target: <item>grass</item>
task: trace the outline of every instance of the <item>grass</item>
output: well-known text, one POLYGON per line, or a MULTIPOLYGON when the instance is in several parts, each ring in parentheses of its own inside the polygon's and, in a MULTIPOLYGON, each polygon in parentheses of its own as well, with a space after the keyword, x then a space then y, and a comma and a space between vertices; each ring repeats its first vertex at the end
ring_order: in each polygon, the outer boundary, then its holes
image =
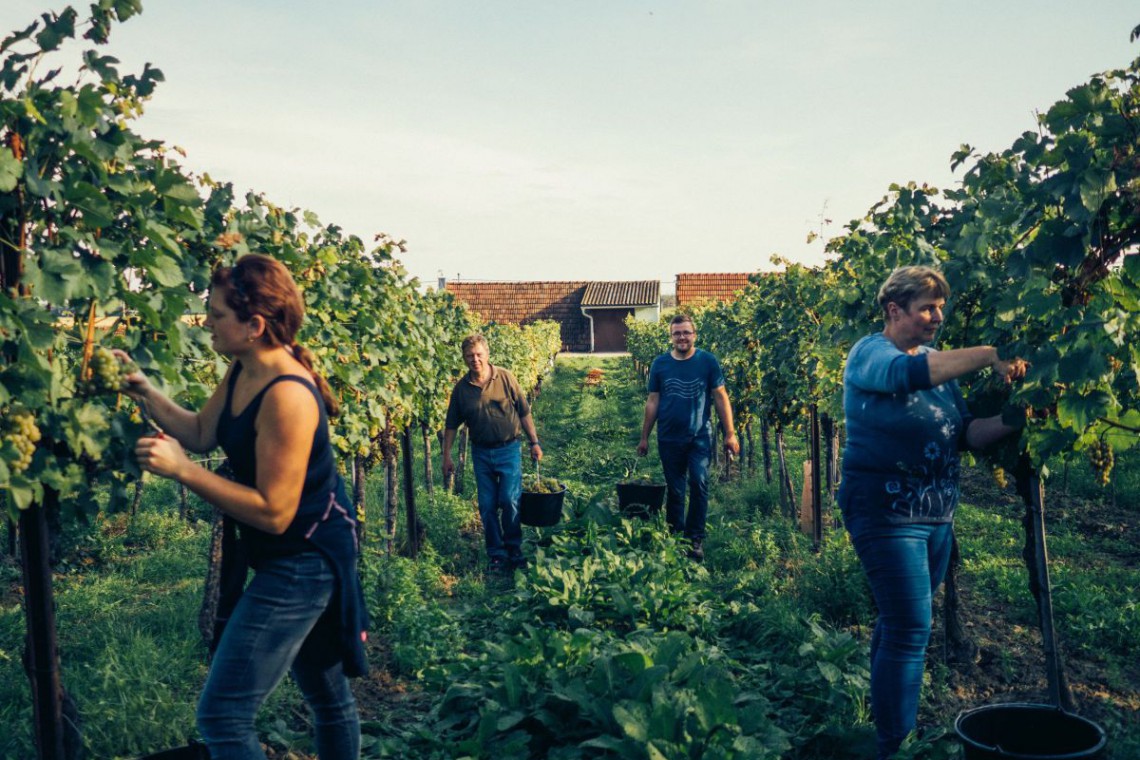
MULTIPOLYGON (((874 611, 858 562, 843 530, 829 530, 819 550, 781 515, 778 491, 759 474, 728 482, 712 481, 706 562, 695 566, 660 521, 624 520, 617 510, 614 485, 634 469, 661 478, 657 454, 636 458, 645 391, 623 357, 561 359, 532 407, 545 452, 543 473, 569 484, 567 520, 551 529, 524 529, 531 569, 510 579, 486 574, 470 470, 465 495, 417 492, 427 545, 419 560, 387 556, 381 537, 383 476, 371 477, 366 507, 371 518, 362 565, 373 615, 374 675, 355 684, 366 722, 365 757, 526 757, 538 735, 550 743, 541 756, 574 758, 569 737, 587 713, 602 722, 587 729, 623 748, 613 715, 626 716, 629 731, 658 730, 635 722, 641 710, 657 710, 673 733, 661 739, 664 757, 682 757, 718 736, 701 733, 700 710, 711 711, 747 750, 721 756, 824 760, 865 756, 872 735, 867 699, 866 646, 874 611), (620 678, 600 692, 596 684, 645 657, 658 683, 641 694, 620 678), (541 731, 542 709, 580 705, 541 731), (602 369, 600 383, 583 382, 588 369, 602 369), (722 704, 713 697, 728 683, 732 698, 722 704)), ((112 515, 69 530, 56 588, 64 683, 79 704, 88 754, 100 758, 126 758, 183 742, 194 734, 193 710, 206 670, 196 619, 205 566, 206 524, 179 519, 173 488, 152 482, 138 516, 112 515)), ((1105 504, 1107 496, 1075 466, 1049 532, 1058 630, 1083 682, 1106 693, 1092 706, 1112 737, 1110 759, 1134 757, 1140 749, 1133 643, 1140 634, 1135 564, 1117 560, 1130 548, 1129 536, 1109 531, 1090 537, 1081 531, 1079 504, 1105 504)), ((991 507, 964 506, 959 517, 968 605, 1001 641, 984 673, 964 676, 931 659, 920 719, 932 729, 906 749, 906 757, 935 759, 957 751, 947 731, 958 709, 1032 684, 1035 612, 1020 554, 1023 540, 1019 509, 996 503, 991 507)), ((0 687, 0 758, 32 758, 28 688, 20 666, 23 630, 16 565, 10 559, 0 564, 0 687)), ((277 754, 311 752, 304 707, 294 687, 284 684, 263 711, 259 730, 277 754)), ((1136 494, 1134 459, 1117 463, 1117 505, 1136 494)), ((788 433, 789 464, 797 485, 803 457, 802 435, 788 433)), ((643 757, 644 743, 613 751, 611 756, 643 757)))

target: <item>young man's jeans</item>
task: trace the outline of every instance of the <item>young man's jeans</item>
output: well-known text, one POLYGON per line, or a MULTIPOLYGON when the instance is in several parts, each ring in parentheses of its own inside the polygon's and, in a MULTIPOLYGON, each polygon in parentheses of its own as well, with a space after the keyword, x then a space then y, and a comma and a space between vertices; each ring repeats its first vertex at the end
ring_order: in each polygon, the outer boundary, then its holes
POLYGON ((522 535, 519 511, 519 503, 521 492, 521 467, 520 444, 513 442, 505 446, 493 448, 473 447, 473 467, 476 480, 478 506, 484 529, 487 554, 491 560, 517 561, 522 558, 521 544, 522 535))
POLYGON ((685 537, 694 540, 704 540, 708 506, 708 470, 712 445, 709 436, 699 436, 687 442, 671 442, 658 440, 658 450, 667 486, 666 519, 673 532, 684 532, 685 537), (686 483, 689 491, 688 513, 686 517, 685 502, 686 483))
POLYGON ((355 760, 359 757, 360 729, 356 704, 343 671, 337 645, 336 620, 321 617, 334 593, 335 579, 331 565, 316 551, 263 562, 233 612, 216 651, 198 707, 198 726, 213 760, 265 760, 255 729, 255 718, 261 704, 291 667, 294 678, 314 714, 317 752, 322 760, 355 760))
POLYGON ((932 596, 945 577, 950 558, 953 533, 951 523, 884 525, 857 514, 845 515, 845 523, 870 584, 879 613, 870 646, 872 710, 877 728, 880 760, 890 757, 915 727, 926 652, 931 632, 932 596))

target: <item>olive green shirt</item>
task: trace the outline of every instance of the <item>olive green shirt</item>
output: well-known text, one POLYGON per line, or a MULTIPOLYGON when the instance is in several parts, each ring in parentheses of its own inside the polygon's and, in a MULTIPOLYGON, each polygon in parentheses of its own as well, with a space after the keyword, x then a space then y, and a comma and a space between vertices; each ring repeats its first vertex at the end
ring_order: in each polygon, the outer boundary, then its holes
POLYGON ((530 414, 530 407, 515 377, 507 370, 491 365, 491 378, 482 389, 471 381, 471 373, 464 375, 453 388, 445 421, 445 429, 455 430, 463 423, 467 424, 472 445, 487 447, 499 446, 518 437, 521 430, 520 419, 530 414))

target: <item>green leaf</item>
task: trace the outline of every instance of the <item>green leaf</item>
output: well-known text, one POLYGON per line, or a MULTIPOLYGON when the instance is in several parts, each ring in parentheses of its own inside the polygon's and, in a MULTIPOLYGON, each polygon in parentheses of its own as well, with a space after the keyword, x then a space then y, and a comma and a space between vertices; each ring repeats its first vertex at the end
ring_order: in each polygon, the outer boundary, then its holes
POLYGON ((613 656, 613 662, 624 669, 631 675, 636 676, 654 664, 652 660, 646 653, 636 651, 623 653, 613 656))
POLYGON ((1109 195, 1115 192, 1117 188, 1115 174, 1109 170, 1095 168, 1086 172, 1081 176, 1080 187, 1080 193, 1082 204, 1089 212, 1096 213, 1109 195))
POLYGON ((522 711, 513 711, 500 715, 496 720, 495 726, 498 732, 508 731, 522 722, 528 715, 522 711))
POLYGON ((625 702, 614 705, 612 712, 614 719, 622 729, 626 736, 636 741, 643 742, 647 741, 649 737, 648 725, 649 721, 649 713, 648 706, 642 703, 630 702, 625 702))
MULTIPOLYGON (((735 690, 728 678, 719 675, 697 692, 698 696, 696 711, 702 729, 708 732, 719 726, 734 725, 738 723, 737 713, 734 702, 735 696, 735 690)), ((821 669, 823 665, 828 663, 820 663, 821 669)))
POLYGON ((127 20, 133 16, 142 12, 142 7, 141 0, 114 0, 113 4, 117 19, 121 22, 127 20))
POLYGON ((64 200, 80 210, 87 225, 94 228, 103 228, 110 224, 115 216, 115 212, 111 204, 97 188, 86 182, 77 182, 65 191, 64 200))
POLYGON ((834 684, 842 680, 842 671, 835 665, 829 662, 820 661, 817 664, 818 669, 828 683, 834 684))
POLYGON ((77 454, 86 454, 95 458, 100 458, 106 443, 105 433, 110 429, 106 408, 101 405, 89 402, 77 407, 69 408, 62 425, 65 443, 77 454))
POLYGON ((38 259, 33 258, 26 259, 25 278, 37 297, 54 304, 66 304, 73 296, 80 284, 83 273, 82 265, 68 251, 52 250, 42 250, 38 259))
POLYGON ((1103 354, 1092 345, 1083 344, 1064 352, 1058 364, 1058 380, 1064 384, 1079 385, 1083 380, 1100 378, 1108 372, 1108 364, 1103 354))
POLYGON ((177 260, 171 256, 159 254, 146 266, 149 275, 153 278, 155 282, 164 287, 174 287, 184 282, 182 271, 177 260))
POLYGON ((1025 256, 1037 266, 1050 270, 1056 265, 1071 267, 1080 263, 1085 258, 1085 243, 1081 236, 1071 234, 1068 222, 1063 219, 1053 219, 1043 224, 1035 239, 1025 248, 1025 256))
POLYGON ((513 664, 506 664, 503 669, 504 687, 507 697, 507 704, 511 707, 517 707, 521 704, 521 699, 524 689, 522 676, 518 667, 513 664))
POLYGON ((1107 391, 1097 389, 1087 394, 1081 394, 1070 392, 1063 395, 1058 399, 1057 408, 1058 419, 1062 425, 1081 432, 1099 417, 1109 415, 1113 399, 1107 391))
POLYGON ((11 149, 6 146, 0 146, 0 193, 4 193, 12 191, 16 186, 23 173, 24 166, 22 162, 16 158, 11 149))
POLYGON ((75 34, 75 24, 78 13, 72 8, 68 7, 60 16, 45 14, 42 17, 45 23, 43 30, 36 37, 36 42, 42 51, 46 52, 57 49, 64 39, 73 38, 75 34))
POLYGON ((7 489, 9 495, 13 503, 18 510, 24 510, 30 508, 35 500, 35 490, 30 484, 18 486, 11 483, 7 489))
POLYGON ((620 753, 627 748, 626 742, 619 738, 607 735, 601 735, 582 742, 577 746, 587 748, 596 748, 610 751, 620 753))
POLYGON ((147 220, 142 223, 141 228, 143 234, 166 249, 169 253, 177 255, 180 254, 180 248, 176 240, 174 231, 162 224, 151 220, 147 220))

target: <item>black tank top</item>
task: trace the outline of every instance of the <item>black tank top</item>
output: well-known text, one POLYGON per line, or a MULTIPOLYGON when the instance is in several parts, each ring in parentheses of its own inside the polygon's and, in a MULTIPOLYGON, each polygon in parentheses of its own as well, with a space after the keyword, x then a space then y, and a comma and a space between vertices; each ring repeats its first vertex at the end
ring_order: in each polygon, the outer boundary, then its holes
POLYGON ((256 418, 265 394, 276 382, 287 381, 299 382, 309 388, 317 402, 319 415, 297 514, 283 535, 273 535, 239 522, 250 566, 257 569, 261 560, 317 550, 330 562, 336 577, 336 590, 325 613, 338 623, 337 635, 323 643, 340 656, 346 676, 363 676, 369 669, 366 649, 368 616, 357 569, 357 523, 346 494, 343 481, 337 473, 334 453, 330 442, 327 413, 319 392, 309 378, 293 375, 282 375, 269 382, 239 415, 232 415, 233 388, 243 366, 234 364, 228 385, 225 405, 217 427, 217 440, 228 458, 236 481, 251 487, 256 487, 256 418))
POLYGON ((298 511, 285 535, 276 537, 242 523, 242 535, 251 542, 255 557, 265 549, 277 554, 309 548, 284 539, 295 533, 295 526, 311 524, 314 519, 319 520, 327 508, 331 493, 335 493, 338 484, 334 453, 330 443, 327 414, 322 397, 310 379, 295 375, 281 375, 270 381, 237 416, 233 414, 232 399, 236 381, 242 370, 242 364, 236 363, 229 378, 225 404, 217 425, 217 440, 228 459, 236 481, 250 487, 256 487, 257 470, 256 451, 257 436, 255 422, 265 395, 276 383, 284 381, 299 382, 311 391, 318 405, 319 422, 314 435, 298 511))

